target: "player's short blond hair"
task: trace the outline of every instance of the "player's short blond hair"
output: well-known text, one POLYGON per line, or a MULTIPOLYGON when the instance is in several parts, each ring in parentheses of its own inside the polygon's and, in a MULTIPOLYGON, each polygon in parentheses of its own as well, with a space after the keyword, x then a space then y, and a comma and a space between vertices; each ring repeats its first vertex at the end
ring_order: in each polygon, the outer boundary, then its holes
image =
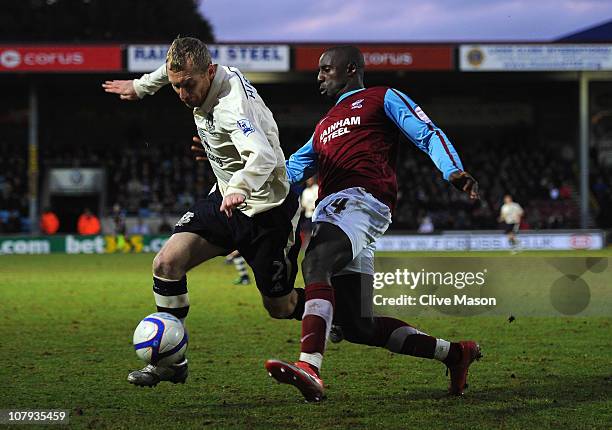
POLYGON ((168 69, 174 72, 184 71, 187 67, 191 66, 193 71, 205 72, 212 61, 210 52, 205 43, 198 39, 190 37, 177 37, 172 43, 167 53, 166 62, 168 69))

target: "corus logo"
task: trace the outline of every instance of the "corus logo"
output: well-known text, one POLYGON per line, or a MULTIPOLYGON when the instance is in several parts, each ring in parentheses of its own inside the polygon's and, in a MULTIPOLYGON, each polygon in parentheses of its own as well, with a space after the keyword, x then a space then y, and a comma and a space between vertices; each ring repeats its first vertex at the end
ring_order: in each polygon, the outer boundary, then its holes
POLYGON ((14 68, 20 65, 21 61, 21 56, 18 51, 10 50, 6 50, 0 54, 0 63, 3 67, 8 68, 14 68))
POLYGON ((592 239, 590 236, 586 235, 581 235, 575 234, 577 235, 572 235, 570 239, 570 244, 572 248, 577 249, 585 249, 590 248, 590 247, 592 243, 592 239))
POLYGON ((364 57, 366 66, 370 65, 374 66, 385 65, 391 65, 395 66, 404 65, 404 66, 413 64, 413 58, 411 52, 388 53, 390 52, 365 52, 364 57))
POLYGON ((84 63, 84 55, 80 52, 76 51, 74 52, 29 52, 24 55, 24 62, 29 66, 37 66, 60 65, 80 65, 84 63))

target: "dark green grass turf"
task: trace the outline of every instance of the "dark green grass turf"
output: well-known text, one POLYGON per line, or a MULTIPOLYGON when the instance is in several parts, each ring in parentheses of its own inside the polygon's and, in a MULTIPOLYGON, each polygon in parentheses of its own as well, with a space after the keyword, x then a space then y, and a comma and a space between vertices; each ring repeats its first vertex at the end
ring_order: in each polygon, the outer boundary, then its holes
MULTIPOLYGON (((300 326, 298 322, 272 320, 266 315, 254 286, 232 286, 235 271, 218 260, 208 262, 189 274, 191 310, 188 322, 192 341, 189 348, 190 376, 186 385, 162 384, 154 389, 135 388, 124 381, 128 371, 140 365, 131 347, 131 333, 140 319, 154 310, 150 285, 151 255, 55 256, 0 256, 0 409, 69 409, 72 428, 256 428, 269 429, 420 428, 425 429, 612 428, 612 367, 611 318, 519 318, 510 325, 504 317, 472 318, 422 318, 411 322, 431 334, 449 339, 473 338, 480 342, 486 357, 471 368, 470 388, 464 398, 446 398, 447 378, 440 363, 392 354, 385 350, 344 343, 329 346, 322 373, 328 388, 328 399, 320 404, 304 404, 295 388, 274 384, 263 369, 264 360, 271 357, 294 359, 298 355, 300 326)), ((609 252, 588 254, 610 256, 609 252)))

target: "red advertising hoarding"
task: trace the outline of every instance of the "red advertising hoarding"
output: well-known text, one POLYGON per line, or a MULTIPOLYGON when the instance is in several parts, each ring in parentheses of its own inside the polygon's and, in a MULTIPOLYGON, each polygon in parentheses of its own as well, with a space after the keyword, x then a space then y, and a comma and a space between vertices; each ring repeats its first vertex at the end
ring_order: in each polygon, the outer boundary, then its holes
MULTIPOLYGON (((357 45, 364 55, 367 70, 389 71, 394 70, 440 70, 445 71, 454 69, 453 50, 451 46, 430 46, 422 45, 418 46, 408 45, 357 45)), ((299 46, 295 48, 295 71, 312 71, 318 69, 318 60, 323 51, 333 45, 312 45, 308 46, 299 46)))
POLYGON ((121 49, 120 45, 90 46, 69 45, 57 46, 0 45, 0 72, 75 72, 82 71, 97 72, 118 71, 122 70, 122 62, 121 49))

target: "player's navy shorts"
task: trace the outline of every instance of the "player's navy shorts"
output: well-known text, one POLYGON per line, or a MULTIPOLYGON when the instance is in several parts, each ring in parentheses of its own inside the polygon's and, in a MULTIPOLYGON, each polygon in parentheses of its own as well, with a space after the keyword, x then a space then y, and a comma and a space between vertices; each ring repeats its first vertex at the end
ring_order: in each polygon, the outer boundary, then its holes
POLYGON ((297 195, 291 191, 281 205, 251 217, 245 215, 239 210, 234 209, 230 219, 219 209, 223 200, 219 191, 215 190, 205 198, 196 202, 175 226, 174 233, 185 232, 196 233, 212 244, 224 248, 227 253, 237 249, 253 270, 257 286, 263 295, 269 297, 279 297, 290 293, 293 288, 298 268, 297 259, 301 244, 297 225, 299 217, 299 203, 297 195))
POLYGON ((509 223, 504 223, 504 233, 508 234, 509 233, 514 232, 512 233, 517 233, 519 229, 519 225, 518 223, 514 223, 508 224, 509 223))

